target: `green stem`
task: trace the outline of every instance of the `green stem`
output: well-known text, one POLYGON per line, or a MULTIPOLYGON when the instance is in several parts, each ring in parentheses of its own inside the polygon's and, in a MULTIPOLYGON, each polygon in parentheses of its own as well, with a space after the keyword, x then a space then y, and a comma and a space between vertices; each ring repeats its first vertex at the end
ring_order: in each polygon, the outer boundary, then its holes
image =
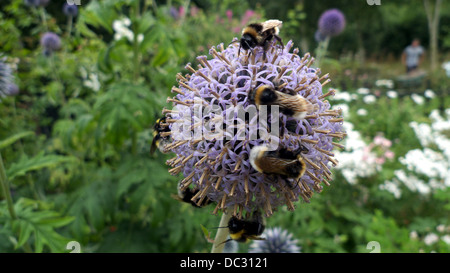
MULTIPOLYGON (((223 251, 225 244, 223 243, 227 238, 229 234, 229 232, 228 228, 219 228, 214 240, 214 243, 211 250, 211 253, 223 253, 223 251)), ((229 219, 231 218, 231 214, 228 214, 224 211, 221 218, 220 222, 219 227, 224 227, 228 226, 229 219)))
POLYGON ((72 16, 68 16, 67 29, 67 37, 70 39, 72 31, 73 23, 73 18, 72 16))
POLYGON ((59 75, 58 71, 56 67, 54 57, 55 59, 55 54, 56 53, 52 52, 50 58, 49 56, 50 61, 50 65, 54 75, 56 81, 60 83, 60 84, 61 89, 59 89, 63 107, 66 103, 66 100, 65 95, 63 90, 64 86, 59 76, 59 75))
POLYGON ((329 44, 330 38, 331 37, 327 36, 324 41, 319 43, 317 55, 317 57, 315 61, 315 65, 316 67, 320 67, 320 63, 321 61, 325 56, 326 55, 329 44))
POLYGON ((138 23, 140 16, 140 1, 136 1, 135 8, 135 18, 133 24, 133 30, 134 34, 133 45, 134 65, 134 80, 138 82, 140 75, 140 60, 138 35, 139 35, 138 23))
POLYGON ((46 18, 45 9, 42 7, 40 7, 40 9, 41 19, 44 26, 45 31, 48 31, 48 27, 46 18))
POLYGON ((0 152, 0 184, 6 199, 8 208, 10 215, 13 220, 17 219, 17 217, 15 213, 11 194, 9 186, 6 175, 5 169, 3 163, 2 157, 0 152))

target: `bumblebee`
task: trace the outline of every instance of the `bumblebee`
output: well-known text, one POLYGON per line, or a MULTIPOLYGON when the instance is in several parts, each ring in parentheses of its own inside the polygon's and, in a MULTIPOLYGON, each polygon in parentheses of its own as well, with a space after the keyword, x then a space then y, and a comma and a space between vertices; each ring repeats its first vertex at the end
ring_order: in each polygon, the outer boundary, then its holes
POLYGON ((227 228, 229 228, 230 238, 222 243, 225 243, 229 241, 234 240, 241 243, 245 243, 251 240, 266 240, 260 236, 263 232, 265 228, 265 219, 261 216, 259 212, 254 212, 251 219, 247 220, 241 220, 234 216, 230 217, 227 228))
POLYGON ((167 153, 164 150, 164 146, 170 143, 169 137, 167 136, 162 136, 161 133, 167 132, 171 132, 168 126, 162 124, 166 123, 166 117, 162 117, 157 120, 155 126, 154 124, 153 139, 151 144, 150 153, 150 154, 154 154, 157 148, 163 153, 167 153))
POLYGON ((264 105, 278 105, 280 109, 280 112, 297 120, 300 120, 305 118, 308 112, 310 112, 314 110, 313 104, 312 104, 306 99, 302 96, 298 94, 289 94, 278 91, 268 85, 262 85, 257 88, 250 91, 249 96, 249 100, 257 106, 264 105))
POLYGON ((257 46, 261 46, 263 48, 264 52, 263 58, 266 59, 266 52, 269 46, 269 42, 274 38, 284 47, 281 38, 278 36, 279 30, 282 24, 282 21, 276 20, 270 20, 260 23, 254 23, 250 24, 244 28, 242 32, 242 36, 240 40, 240 44, 238 56, 239 56, 241 47, 245 50, 250 50, 257 46))
POLYGON ((193 207, 200 208, 204 207, 213 202, 208 198, 203 199, 201 203, 199 204, 191 200, 200 190, 198 189, 194 189, 188 188, 185 190, 181 190, 179 186, 178 191, 178 195, 172 195, 173 198, 181 202, 190 203, 193 207))
POLYGON ((274 151, 269 151, 268 147, 262 145, 260 146, 255 146, 251 149, 250 154, 250 163, 254 169, 261 173, 268 174, 276 174, 280 175, 284 178, 289 178, 298 179, 303 176, 306 170, 306 165, 303 159, 300 155, 304 148, 302 148, 295 152, 284 148, 274 151))

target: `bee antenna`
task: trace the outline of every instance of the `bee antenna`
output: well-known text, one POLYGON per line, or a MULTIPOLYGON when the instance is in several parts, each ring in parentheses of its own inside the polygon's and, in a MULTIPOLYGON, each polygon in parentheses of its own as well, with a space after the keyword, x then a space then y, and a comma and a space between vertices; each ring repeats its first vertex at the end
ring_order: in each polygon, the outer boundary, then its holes
POLYGON ((228 45, 228 46, 235 43, 239 42, 239 40, 237 40, 230 42, 228 45))

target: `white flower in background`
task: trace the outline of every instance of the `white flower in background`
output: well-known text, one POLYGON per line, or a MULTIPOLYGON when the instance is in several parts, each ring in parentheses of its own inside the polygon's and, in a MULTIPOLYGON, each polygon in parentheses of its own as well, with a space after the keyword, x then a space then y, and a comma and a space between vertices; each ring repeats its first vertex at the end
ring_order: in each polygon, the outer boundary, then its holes
POLYGON ((446 244, 450 245, 450 235, 445 235, 441 237, 441 240, 445 242, 446 244))
POLYGON ((411 231, 410 234, 410 238, 414 240, 417 239, 418 239, 418 235, 416 231, 411 231))
POLYGON ((449 78, 450 76, 450 61, 443 63, 442 67, 446 70, 446 73, 449 78))
POLYGON ((411 98, 416 104, 421 105, 425 102, 425 99, 421 96, 416 94, 412 94, 411 97, 411 98))
POLYGON ((433 233, 429 233, 431 234, 427 234, 424 238, 424 241, 426 245, 430 245, 435 243, 439 241, 439 237, 435 234, 433 233))
POLYGON ((398 93, 397 92, 393 90, 388 90, 390 91, 386 91, 388 92, 386 93, 389 98, 394 99, 398 97, 398 93))
MULTIPOLYGON (((450 138, 448 134, 450 130, 450 112, 448 108, 446 111, 446 118, 442 117, 437 110, 431 111, 430 118, 433 121, 431 125, 423 123, 412 122, 408 125, 413 129, 423 148, 410 150, 404 157, 399 158, 399 162, 405 166, 407 171, 401 169, 394 172, 395 177, 392 182, 403 184, 411 191, 423 194, 428 194, 433 191, 439 189, 444 189, 450 186, 450 138)), ((386 182, 381 188, 392 192, 389 187, 393 186, 386 182)))
POLYGON ((399 199, 401 196, 401 191, 399 187, 397 182, 393 181, 385 181, 385 183, 380 185, 379 184, 379 189, 388 191, 388 192, 392 193, 395 197, 395 198, 399 199))
POLYGON ((385 87, 390 89, 393 88, 394 84, 395 83, 391 80, 387 79, 380 79, 375 82, 375 85, 379 87, 385 87))
MULTIPOLYGON (((131 24, 131 22, 129 18, 122 18, 124 19, 116 20, 114 21, 112 26, 115 32, 114 37, 115 40, 119 40, 125 37, 131 42, 135 41, 134 40, 134 33, 128 28, 131 24)), ((144 36, 141 32, 141 34, 138 34, 137 39, 138 43, 140 43, 144 40, 144 36)))
POLYGON ((365 109, 361 108, 362 109, 358 109, 356 113, 358 114, 356 115, 362 116, 366 116, 368 113, 369 112, 365 109))
POLYGON ((359 88, 358 90, 357 88, 357 93, 361 95, 368 95, 370 92, 371 91, 367 88, 359 88))
POLYGON ((376 155, 370 151, 367 151, 367 146, 358 131, 354 130, 354 126, 351 123, 344 121, 343 126, 347 134, 345 146, 345 151, 336 151, 335 153, 340 162, 337 168, 341 170, 342 175, 343 175, 349 184, 356 184, 358 177, 368 177, 374 174, 379 166, 376 162, 376 155))
POLYGON ((443 232, 445 231, 445 225, 441 224, 437 226, 436 229, 437 231, 442 233, 443 232))
POLYGON ((98 78, 98 74, 94 73, 89 73, 86 68, 82 67, 81 66, 80 71, 81 76, 83 79, 83 84, 84 86, 89 88, 96 92, 100 90, 101 86, 100 82, 98 78))
POLYGON ((348 102, 352 101, 352 97, 350 93, 345 91, 340 91, 342 92, 336 92, 336 93, 334 97, 335 100, 342 100, 346 102, 348 102))
POLYGON ((424 96, 427 98, 431 99, 435 97, 436 97, 436 95, 432 90, 428 89, 424 92, 424 96))
POLYGON ((376 97, 373 95, 365 95, 363 99, 364 103, 369 104, 375 103, 376 101, 376 97))

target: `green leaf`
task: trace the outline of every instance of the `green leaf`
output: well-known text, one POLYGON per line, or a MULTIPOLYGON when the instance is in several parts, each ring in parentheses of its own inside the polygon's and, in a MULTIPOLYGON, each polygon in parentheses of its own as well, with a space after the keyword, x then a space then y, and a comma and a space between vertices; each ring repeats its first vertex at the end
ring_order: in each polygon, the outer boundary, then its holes
POLYGON ((75 158, 66 156, 52 155, 45 155, 43 151, 37 155, 31 158, 29 158, 25 155, 20 158, 19 162, 11 164, 11 167, 6 171, 7 177, 11 180, 18 176, 24 175, 28 172, 37 170, 58 165, 67 162, 75 160, 75 158))
POLYGON ((34 132, 32 131, 24 131, 26 132, 21 132, 7 138, 7 139, 0 141, 0 149, 2 149, 12 144, 22 138, 29 136, 34 135, 34 132))

